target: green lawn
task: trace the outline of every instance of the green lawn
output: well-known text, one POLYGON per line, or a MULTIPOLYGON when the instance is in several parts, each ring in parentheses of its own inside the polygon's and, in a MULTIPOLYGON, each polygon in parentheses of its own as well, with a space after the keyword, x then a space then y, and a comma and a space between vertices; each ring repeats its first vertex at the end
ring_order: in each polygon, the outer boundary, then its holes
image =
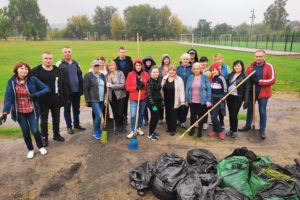
POLYGON ((0 139, 8 139, 6 138, 13 139, 22 138, 22 136, 21 129, 18 127, 14 128, 16 127, 1 127, 0 125, 0 139))
MULTIPOLYGON (((36 66, 41 63, 41 55, 43 51, 50 51, 53 53, 55 62, 61 59, 61 48, 66 45, 71 46, 73 50, 74 57, 80 64, 85 74, 90 67, 90 64, 93 59, 99 56, 103 56, 107 59, 114 59, 118 54, 118 46, 125 46, 127 50, 127 55, 129 55, 133 58, 137 58, 137 46, 136 42, 121 42, 123 41, 113 42, 110 41, 106 42, 79 41, 58 41, 12 42, 0 41, 0 100, 2 100, 5 92, 5 87, 7 80, 12 74, 12 70, 15 63, 21 60, 29 63, 31 67, 36 66)), ((291 91, 300 92, 300 70, 299 59, 271 56, 267 57, 268 62, 272 63, 276 70, 277 76, 277 82, 273 89, 279 91, 291 91)), ((162 54, 166 53, 170 54, 172 63, 176 65, 179 63, 179 59, 182 53, 186 52, 191 47, 188 45, 181 45, 174 42, 140 42, 140 49, 141 57, 148 55, 152 55, 159 66, 162 54)), ((241 59, 247 65, 252 61, 254 57, 252 53, 239 52, 226 50, 219 50, 211 48, 195 47, 199 56, 206 55, 211 60, 214 53, 222 53, 226 59, 223 61, 231 66, 234 60, 241 59)))

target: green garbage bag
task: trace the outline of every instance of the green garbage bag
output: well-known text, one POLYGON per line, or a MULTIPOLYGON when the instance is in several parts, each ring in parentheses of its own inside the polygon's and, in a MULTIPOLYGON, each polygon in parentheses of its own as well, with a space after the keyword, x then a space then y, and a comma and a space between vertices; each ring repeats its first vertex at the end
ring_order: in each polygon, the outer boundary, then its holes
POLYGON ((298 200, 300 199, 296 196, 298 195, 294 195, 290 197, 267 197, 263 199, 265 200, 298 200))
POLYGON ((221 187, 225 188, 226 187, 231 187, 242 193, 252 200, 253 196, 249 183, 248 184, 249 178, 249 162, 247 158, 243 156, 232 156, 234 157, 229 157, 225 159, 220 162, 219 163, 217 167, 217 175, 223 177, 223 181, 222 182, 221 187))
POLYGON ((268 177, 264 177, 264 176, 260 174, 259 169, 262 166, 266 166, 272 164, 272 158, 269 156, 262 156, 257 159, 257 160, 252 162, 251 165, 251 174, 249 182, 249 184, 251 188, 253 194, 255 195, 262 191, 269 186, 271 182, 268 179, 268 177))

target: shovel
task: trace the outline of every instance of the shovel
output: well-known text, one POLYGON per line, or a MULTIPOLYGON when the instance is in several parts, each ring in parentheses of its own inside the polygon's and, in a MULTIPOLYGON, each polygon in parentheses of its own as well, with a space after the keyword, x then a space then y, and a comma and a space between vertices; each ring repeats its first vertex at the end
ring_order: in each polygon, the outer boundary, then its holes
POLYGON ((106 128, 107 122, 107 116, 109 103, 108 102, 108 87, 107 89, 106 100, 104 100, 108 103, 107 104, 105 108, 104 123, 103 129, 102 132, 101 140, 100 140, 102 144, 106 144, 107 142, 107 132, 106 128))

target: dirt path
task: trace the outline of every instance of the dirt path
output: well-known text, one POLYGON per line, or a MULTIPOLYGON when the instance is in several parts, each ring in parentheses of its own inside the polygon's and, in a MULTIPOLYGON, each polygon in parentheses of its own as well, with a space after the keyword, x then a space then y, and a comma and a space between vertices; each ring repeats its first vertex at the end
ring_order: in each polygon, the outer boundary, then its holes
MULTIPOLYGON (((84 117, 86 126, 90 128, 84 132, 78 132, 72 136, 62 133, 66 138, 66 143, 60 143, 51 141, 48 151, 48 155, 44 157, 37 153, 33 160, 27 160, 25 145, 23 140, 0 140, 0 199, 86 199, 114 199, 118 200, 133 199, 155 199, 152 194, 148 194, 143 198, 139 197, 134 189, 129 186, 128 179, 128 172, 138 165, 145 161, 153 161, 157 156, 163 152, 173 152, 185 158, 187 150, 194 148, 205 148, 210 150, 220 159, 229 154, 237 147, 245 146, 254 151, 259 155, 269 155, 273 157, 274 162, 283 165, 292 163, 294 158, 300 158, 300 99, 298 95, 294 94, 275 94, 269 102, 268 109, 268 122, 267 133, 268 139, 264 141, 249 142, 249 133, 239 133, 238 138, 234 140, 229 138, 222 142, 215 138, 209 138, 205 135, 201 140, 193 139, 187 136, 180 140, 178 136, 172 137, 164 133, 165 125, 161 126, 160 130, 161 139, 156 142, 149 141, 145 136, 138 137, 140 150, 132 152, 127 149, 127 145, 129 141, 125 139, 125 134, 118 136, 111 134, 107 145, 103 145, 96 141, 91 136, 91 122, 87 122, 87 117, 84 117)), ((242 121, 240 125, 245 124, 242 121)))

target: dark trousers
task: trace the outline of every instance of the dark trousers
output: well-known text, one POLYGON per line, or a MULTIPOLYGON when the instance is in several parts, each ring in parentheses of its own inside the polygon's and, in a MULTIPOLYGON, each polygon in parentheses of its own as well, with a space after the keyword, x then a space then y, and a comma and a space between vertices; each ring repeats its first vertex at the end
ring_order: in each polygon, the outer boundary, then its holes
POLYGON ((242 104, 241 98, 237 96, 231 95, 229 95, 227 99, 227 105, 229 113, 230 130, 234 132, 237 132, 238 122, 238 115, 240 108, 242 104))
MULTIPOLYGON (((198 119, 199 119, 207 112, 207 108, 206 105, 203 105, 199 103, 191 103, 190 106, 191 117, 190 120, 192 126, 198 119)), ((203 118, 198 124, 198 134, 202 134, 202 131, 204 120, 203 118)), ((191 130, 191 133, 194 133, 195 129, 195 127, 194 126, 191 130)))
POLYGON ((64 107, 64 117, 66 122, 67 128, 72 128, 71 110, 71 106, 72 106, 73 116, 73 123, 74 127, 78 127, 80 123, 79 121, 80 107, 80 94, 78 93, 71 93, 70 97, 69 95, 69 100, 67 104, 64 107))
MULTIPOLYGON (((160 119, 161 120, 165 119, 164 118, 165 106, 161 106, 160 119)), ((176 124, 176 121, 175 122, 176 124)))
MULTIPOLYGON (((211 118, 213 125, 213 131, 217 132, 221 132, 222 130, 222 126, 218 118, 219 114, 221 111, 221 107, 219 104, 218 106, 214 108, 211 112, 211 118)), ((217 101, 215 102, 213 103, 215 103, 219 102, 217 101)))
POLYGON ((127 93, 126 97, 124 99, 123 116, 123 117, 126 121, 127 120, 128 112, 128 108, 129 94, 127 93))
POLYGON ((124 126, 123 121, 123 114, 125 98, 117 99, 113 91, 112 93, 112 101, 110 103, 112 109, 114 121, 115 123, 115 127, 122 127, 124 126))
POLYGON ((59 132, 60 114, 60 105, 57 104, 57 102, 53 103, 54 102, 42 102, 40 103, 41 113, 41 121, 40 125, 41 129, 41 135, 44 137, 48 137, 48 119, 49 111, 51 112, 52 120, 53 132, 53 136, 55 137, 60 136, 59 132))
POLYGON ((32 112, 27 114, 19 113, 18 114, 18 118, 17 120, 21 128, 23 136, 24 139, 28 150, 32 150, 34 149, 31 138, 30 132, 30 130, 33 135, 35 139, 36 143, 36 146, 37 144, 38 148, 42 148, 43 146, 41 135, 38 126, 38 118, 35 116, 34 112, 32 112))
MULTIPOLYGON (((174 109, 174 101, 172 102, 167 102, 167 104, 165 104, 166 118, 167 129, 171 132, 176 132, 176 127, 177 123, 176 125, 177 119, 177 109, 174 109)), ((163 111, 164 110, 160 111, 163 112, 163 111)))
POLYGON ((149 120, 148 112, 148 108, 146 108, 144 112, 143 120, 144 122, 148 122, 149 120))
POLYGON ((148 105, 148 106, 150 110, 151 115, 149 129, 149 135, 153 133, 155 130, 157 126, 159 119, 161 110, 161 106, 160 102, 156 102, 156 104, 155 104, 157 107, 157 111, 153 111, 152 108, 152 106, 148 105))
POLYGON ((186 121, 187 116, 189 108, 189 107, 184 106, 180 106, 177 110, 177 119, 179 122, 180 123, 185 123, 186 121))

